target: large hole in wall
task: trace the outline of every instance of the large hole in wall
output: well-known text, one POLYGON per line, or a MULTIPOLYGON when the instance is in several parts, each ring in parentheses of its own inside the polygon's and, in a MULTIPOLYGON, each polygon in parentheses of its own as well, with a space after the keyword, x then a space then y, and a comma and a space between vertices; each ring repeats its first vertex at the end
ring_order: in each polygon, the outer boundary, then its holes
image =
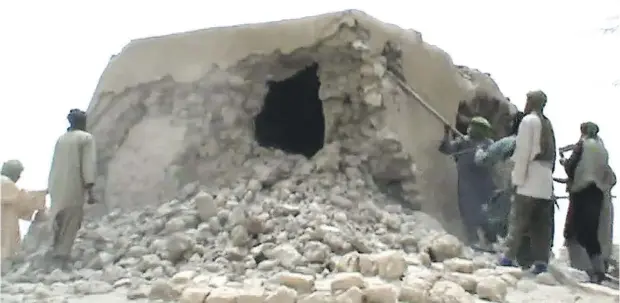
POLYGON ((322 102, 319 98, 319 91, 320 83, 317 73, 319 65, 315 63, 290 77, 281 81, 271 81, 267 83, 268 89, 261 112, 255 118, 255 138, 261 146, 280 149, 289 153, 300 154, 310 158, 324 146, 325 121, 323 113, 322 102))

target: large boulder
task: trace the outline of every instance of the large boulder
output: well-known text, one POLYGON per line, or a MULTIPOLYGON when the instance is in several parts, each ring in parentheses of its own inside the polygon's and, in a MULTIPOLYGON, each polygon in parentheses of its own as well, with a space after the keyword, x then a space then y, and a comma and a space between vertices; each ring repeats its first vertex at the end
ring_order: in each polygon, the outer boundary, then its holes
POLYGON ((196 181, 208 188, 237 182, 258 175, 262 186, 272 186, 287 169, 269 164, 248 168, 244 163, 263 154, 261 145, 318 158, 316 168, 302 168, 317 172, 338 169, 344 160, 360 167, 364 175, 356 177, 381 187, 407 204, 433 215, 454 232, 460 228, 456 203, 456 174, 452 159, 438 153, 437 148, 443 132, 442 122, 404 89, 398 79, 411 88, 448 121, 453 119, 460 100, 470 100, 478 87, 503 102, 505 98, 489 76, 481 72, 454 65, 449 55, 439 48, 424 42, 420 33, 381 22, 360 11, 350 10, 293 20, 208 29, 131 41, 120 53, 112 58, 101 77, 88 110, 89 128, 98 142, 98 177, 95 190, 108 208, 137 209, 167 201, 184 185, 196 181), (354 150, 360 156, 354 159, 339 156, 342 150, 354 150))

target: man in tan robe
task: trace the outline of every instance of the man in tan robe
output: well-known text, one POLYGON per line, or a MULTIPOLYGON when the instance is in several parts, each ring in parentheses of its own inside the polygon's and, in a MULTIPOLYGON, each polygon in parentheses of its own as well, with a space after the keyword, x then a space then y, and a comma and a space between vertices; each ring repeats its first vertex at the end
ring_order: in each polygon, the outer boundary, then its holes
POLYGON ((95 202, 91 191, 96 177, 96 155, 95 142, 91 134, 85 131, 86 125, 86 113, 80 110, 72 109, 67 117, 70 125, 66 133, 60 136, 56 143, 48 181, 48 186, 51 200, 50 215, 53 233, 53 239, 50 254, 54 264, 64 268, 68 265, 74 241, 81 226, 84 212, 83 208, 85 201, 91 204, 95 202))
POLYGON ((1 259, 3 263, 6 262, 18 252, 21 244, 21 237, 19 227, 19 219, 30 221, 35 211, 39 211, 44 212, 45 206, 45 202, 46 190, 38 191, 28 191, 17 188, 16 183, 20 177, 23 170, 23 166, 19 160, 9 160, 2 165, 1 174, 1 186, 0 193, 1 205, 0 209, 1 215, 1 259))

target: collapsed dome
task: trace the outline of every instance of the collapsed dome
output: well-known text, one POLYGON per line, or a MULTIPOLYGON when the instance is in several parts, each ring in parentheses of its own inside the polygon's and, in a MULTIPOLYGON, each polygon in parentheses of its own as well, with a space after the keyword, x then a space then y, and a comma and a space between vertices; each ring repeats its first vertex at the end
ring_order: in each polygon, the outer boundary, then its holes
POLYGON ((261 146, 280 149, 289 153, 300 154, 310 158, 323 147, 325 134, 325 121, 322 101, 319 97, 320 82, 318 76, 318 64, 314 63, 290 77, 281 81, 271 81, 267 82, 268 90, 261 112, 255 117, 255 138, 261 146))

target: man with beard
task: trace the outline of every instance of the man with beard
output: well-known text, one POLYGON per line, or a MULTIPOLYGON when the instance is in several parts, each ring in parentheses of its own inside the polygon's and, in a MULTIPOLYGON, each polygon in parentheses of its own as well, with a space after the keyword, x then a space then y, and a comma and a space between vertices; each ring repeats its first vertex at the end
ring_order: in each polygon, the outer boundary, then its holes
POLYGON ((526 115, 523 119, 519 128, 516 139, 516 146, 513 156, 514 166, 511 177, 515 190, 511 222, 506 243, 507 249, 499 264, 505 266, 515 266, 515 259, 525 236, 529 236, 531 252, 534 262, 532 273, 537 274, 546 271, 550 255, 550 243, 552 228, 553 200, 553 179, 552 175, 555 158, 555 140, 551 124, 547 118, 543 116, 543 110, 547 102, 547 96, 541 91, 533 91, 528 93, 524 111, 526 115))

